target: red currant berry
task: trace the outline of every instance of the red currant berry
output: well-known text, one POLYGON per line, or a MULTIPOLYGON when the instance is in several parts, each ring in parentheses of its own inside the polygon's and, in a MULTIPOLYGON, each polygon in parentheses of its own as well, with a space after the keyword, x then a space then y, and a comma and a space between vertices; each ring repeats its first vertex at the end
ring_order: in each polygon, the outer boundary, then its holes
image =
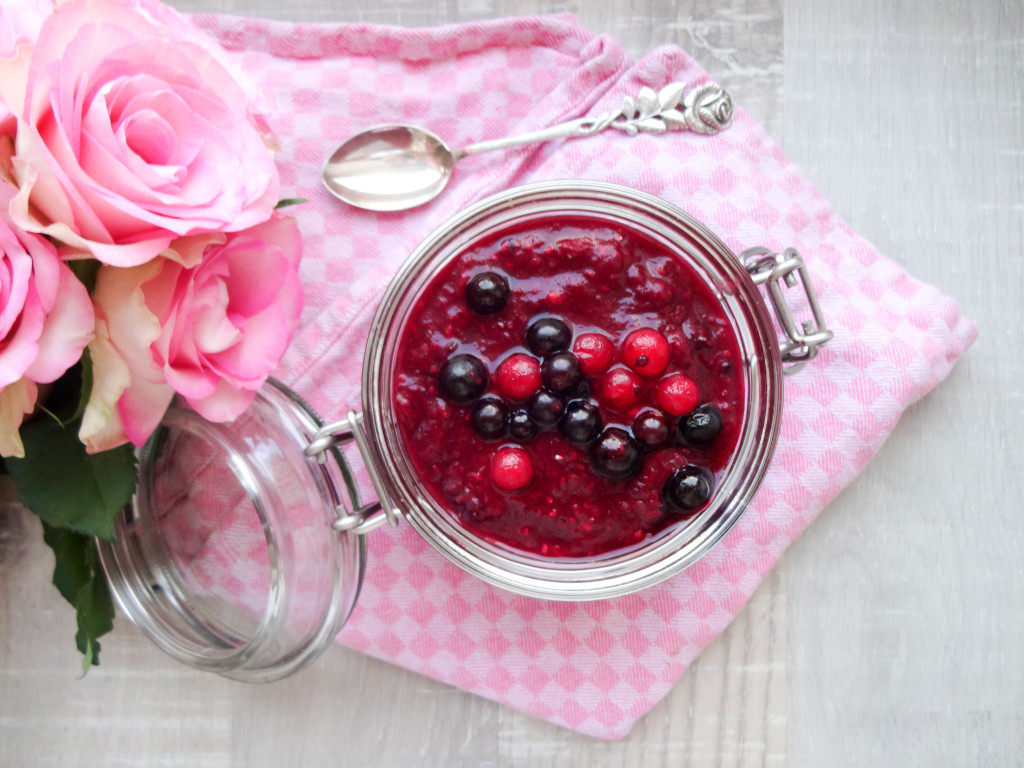
POLYGON ((493 483, 499 488, 506 490, 515 490, 525 487, 533 477, 533 464, 527 452, 521 446, 507 445, 499 448, 492 455, 490 461, 490 472, 493 483))
POLYGON ((679 372, 665 377, 658 383, 656 391, 656 401, 659 407, 673 416, 681 416, 688 413, 694 409, 699 401, 697 386, 692 380, 679 372))
POLYGON ((604 401, 611 407, 624 412, 632 408, 637 402, 642 392, 642 382, 634 372, 624 367, 616 367, 606 373, 603 380, 601 394, 604 401))
POLYGON ((522 400, 527 398, 539 388, 542 384, 540 362, 536 359, 524 353, 516 353, 504 360, 499 366, 494 377, 501 392, 511 399, 516 400, 522 400))
POLYGON ((626 338, 621 347, 623 361, 639 374, 648 377, 656 377, 663 373, 669 361, 670 347, 665 337, 657 331, 649 328, 643 328, 632 332, 626 338))
POLYGON ((611 364, 614 354, 614 346, 611 340, 599 333, 583 333, 575 340, 572 350, 579 361, 582 371, 589 376, 604 372, 611 364))

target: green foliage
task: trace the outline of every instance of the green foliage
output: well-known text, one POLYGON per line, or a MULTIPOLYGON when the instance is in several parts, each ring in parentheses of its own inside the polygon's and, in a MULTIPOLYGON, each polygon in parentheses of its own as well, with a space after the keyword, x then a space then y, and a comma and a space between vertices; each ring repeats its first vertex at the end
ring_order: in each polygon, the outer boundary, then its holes
POLYGON ((128 445, 95 454, 88 454, 77 436, 79 420, 66 424, 44 417, 22 426, 21 434, 25 449, 25 459, 7 459, 7 467, 19 488, 19 500, 50 526, 68 529, 83 535, 112 539, 115 516, 130 500, 135 488, 136 476, 134 451, 128 445))
POLYGON ((62 596, 76 609, 78 628, 76 643, 83 656, 83 673, 99 662, 99 637, 111 630, 114 612, 110 593, 98 559, 94 538, 112 539, 114 520, 134 494, 137 478, 134 452, 131 446, 124 446, 90 455, 77 437, 91 385, 91 364, 86 354, 81 365, 77 365, 56 383, 46 405, 34 419, 21 426, 20 433, 25 449, 25 459, 7 458, 4 465, 17 484, 20 501, 42 519, 46 543, 54 550, 56 561, 53 582, 62 596))
POLYGON ((77 625, 76 644, 82 654, 83 674, 87 673, 90 667, 99 664, 100 644, 98 638, 110 631, 113 626, 114 610, 113 602, 101 567, 93 538, 64 529, 55 528, 43 523, 44 540, 54 552, 57 559, 52 581, 62 596, 76 609, 77 625))

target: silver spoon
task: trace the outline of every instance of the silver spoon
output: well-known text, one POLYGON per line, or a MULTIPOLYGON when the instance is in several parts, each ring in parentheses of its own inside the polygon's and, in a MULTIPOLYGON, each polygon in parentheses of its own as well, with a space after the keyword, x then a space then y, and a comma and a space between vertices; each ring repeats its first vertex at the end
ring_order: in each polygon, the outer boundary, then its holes
POLYGON ((574 120, 526 134, 468 145, 452 151, 437 135, 423 129, 405 125, 384 125, 371 128, 348 139, 326 161, 322 170, 323 182, 332 194, 352 206, 375 211, 399 211, 425 204, 443 191, 449 181, 455 163, 463 157, 552 139, 588 136, 610 127, 634 135, 641 132, 662 133, 672 130, 686 130, 712 135, 729 126, 733 116, 733 104, 729 93, 713 82, 692 89, 683 97, 685 83, 671 83, 657 92, 645 86, 634 99, 626 95, 619 111, 574 120), (682 97, 682 109, 677 108, 682 97))

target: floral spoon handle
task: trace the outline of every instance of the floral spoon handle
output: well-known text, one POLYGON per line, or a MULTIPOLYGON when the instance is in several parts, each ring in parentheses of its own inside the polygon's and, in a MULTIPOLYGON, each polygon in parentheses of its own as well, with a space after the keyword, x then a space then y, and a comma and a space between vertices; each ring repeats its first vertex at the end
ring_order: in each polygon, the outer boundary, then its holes
POLYGON ((685 130, 708 135, 717 133, 730 125, 733 117, 733 103, 729 93, 716 83, 708 82, 689 91, 684 97, 685 83, 670 83, 657 92, 645 86, 635 98, 626 95, 619 110, 569 121, 551 127, 520 135, 476 143, 453 151, 454 160, 470 155, 555 139, 588 136, 609 128, 635 135, 639 133, 662 133, 675 130, 685 130))

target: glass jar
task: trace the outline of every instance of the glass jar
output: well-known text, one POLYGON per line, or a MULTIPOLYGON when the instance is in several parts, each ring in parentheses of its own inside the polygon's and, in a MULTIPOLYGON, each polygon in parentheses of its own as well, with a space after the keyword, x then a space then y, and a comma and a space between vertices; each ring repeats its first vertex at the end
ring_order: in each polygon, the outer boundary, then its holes
POLYGON ((355 604, 365 564, 364 535, 381 525, 406 521, 437 551, 464 570, 496 586, 529 596, 557 600, 594 600, 636 592, 678 573, 707 553, 740 518, 763 479, 774 450, 781 421, 783 374, 799 368, 830 338, 799 254, 754 248, 737 257, 713 233, 686 213, 652 196, 620 186, 580 181, 535 184, 509 190, 472 206, 443 224, 416 249, 390 284, 374 318, 364 352, 361 411, 326 426, 301 399, 276 382, 268 382, 248 412, 233 424, 211 424, 186 408, 173 407, 140 455, 138 493, 117 526, 115 543, 100 542, 101 557, 118 604, 164 651, 190 665, 251 682, 282 677, 304 666, 330 643, 355 604), (540 224, 567 216, 620 227, 653 241, 690 266, 716 295, 739 343, 745 397, 738 442, 708 503, 698 515, 631 548, 585 558, 553 558, 499 546, 463 526, 435 500, 418 476, 397 426, 393 394, 399 345, 413 306, 433 277, 474 243, 519 223, 540 224), (364 464, 378 500, 366 505, 360 503, 343 448, 364 464), (809 320, 797 322, 782 286, 804 288, 793 303, 809 320), (757 287, 766 286, 778 331, 757 287))

